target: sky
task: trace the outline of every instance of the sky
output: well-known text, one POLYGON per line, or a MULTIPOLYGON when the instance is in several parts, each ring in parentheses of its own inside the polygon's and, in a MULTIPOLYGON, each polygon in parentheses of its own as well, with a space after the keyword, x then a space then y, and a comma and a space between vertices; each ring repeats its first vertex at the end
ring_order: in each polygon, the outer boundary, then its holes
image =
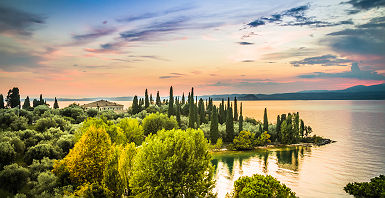
POLYGON ((216 1, 181 1, 79 0, 16 0, 1 0, 0 5, 0 92, 4 95, 13 87, 18 87, 22 97, 35 97, 41 94, 48 97, 101 97, 143 95, 146 88, 154 95, 159 89, 161 96, 167 96, 170 85, 174 87, 174 95, 180 95, 189 91, 193 86, 197 95, 239 93, 275 93, 294 92, 306 90, 335 90, 357 85, 373 85, 385 82, 385 0, 326 0, 318 1, 286 0, 264 1, 260 0, 216 1))

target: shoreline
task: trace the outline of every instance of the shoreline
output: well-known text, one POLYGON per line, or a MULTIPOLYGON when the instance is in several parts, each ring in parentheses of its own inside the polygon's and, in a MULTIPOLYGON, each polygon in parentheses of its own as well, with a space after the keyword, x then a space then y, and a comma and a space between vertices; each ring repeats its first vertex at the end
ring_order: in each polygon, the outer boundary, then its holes
POLYGON ((323 140, 319 143, 310 143, 302 142, 294 144, 270 144, 263 146, 257 146, 252 149, 248 150, 230 150, 225 147, 218 150, 211 150, 210 152, 216 153, 219 152, 231 151, 238 152, 247 151, 266 150, 279 148, 292 147, 301 146, 306 147, 321 146, 337 142, 330 139, 321 139, 323 140))

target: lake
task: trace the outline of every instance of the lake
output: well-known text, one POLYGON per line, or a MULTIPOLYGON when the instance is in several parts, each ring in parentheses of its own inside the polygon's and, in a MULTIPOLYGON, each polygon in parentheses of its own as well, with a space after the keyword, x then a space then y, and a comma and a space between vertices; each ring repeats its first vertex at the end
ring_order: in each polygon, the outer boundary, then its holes
POLYGON ((338 142, 319 147, 296 147, 254 151, 250 152, 229 152, 213 154, 213 162, 216 166, 216 186, 215 190, 220 198, 225 196, 227 192, 231 192, 235 180, 244 175, 250 176, 256 173, 271 175, 292 189, 300 197, 350 197, 342 189, 347 183, 355 181, 367 181, 371 178, 385 173, 385 101, 243 101, 243 108, 244 116, 253 117, 262 121, 264 107, 268 109, 269 122, 275 123, 277 114, 292 112, 299 112, 306 125, 310 125, 313 129, 315 134, 337 141, 338 142))
MULTIPOLYGON (((299 112, 302 119, 313 128, 314 134, 338 141, 331 144, 319 147, 297 147, 247 152, 234 152, 216 153, 213 157, 213 162, 216 166, 216 186, 215 190, 220 198, 225 197, 226 193, 232 191, 233 184, 240 176, 257 174, 269 174, 288 186, 300 197, 350 197, 342 189, 347 183, 355 181, 367 181, 371 178, 385 173, 385 101, 319 101, 243 101, 243 115, 261 120, 263 119, 263 111, 266 106, 268 110, 269 122, 275 123, 277 115, 290 112, 299 112)), ((69 106, 73 101, 59 102, 60 107, 69 106)), ((132 101, 117 101, 117 103, 125 105, 126 109, 132 101)), ((90 103, 87 101, 81 101, 80 104, 90 103)))

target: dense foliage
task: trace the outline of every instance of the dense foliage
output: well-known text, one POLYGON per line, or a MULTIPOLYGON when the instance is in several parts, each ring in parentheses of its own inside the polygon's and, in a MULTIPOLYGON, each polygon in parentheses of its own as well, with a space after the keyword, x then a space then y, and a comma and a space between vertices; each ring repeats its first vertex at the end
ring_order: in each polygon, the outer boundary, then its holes
POLYGON ((259 197, 264 198, 262 197, 269 198, 281 198, 295 197, 295 193, 291 191, 291 189, 282 184, 277 180, 273 177, 268 175, 266 176, 256 174, 250 177, 244 176, 235 181, 234 186, 234 190, 232 196, 234 198, 252 198, 259 197))
POLYGON ((380 175, 380 176, 372 178, 369 182, 360 182, 362 183, 356 182, 347 184, 344 188, 345 192, 350 193, 348 194, 353 195, 356 197, 366 197, 370 198, 379 197, 385 197, 385 177, 384 175, 380 175))
POLYGON ((174 130, 167 131, 163 130, 154 135, 150 135, 145 141, 142 148, 138 151, 133 168, 133 174, 130 181, 130 185, 135 195, 139 197, 206 197, 214 186, 213 175, 214 168, 211 164, 211 156, 208 151, 208 145, 201 130, 187 129, 189 130, 174 130))
POLYGON ((242 102, 238 107, 238 101, 222 100, 217 107, 211 97, 206 100, 194 96, 193 88, 186 98, 184 92, 181 99, 174 96, 172 86, 168 99, 161 99, 158 91, 155 102, 146 89, 144 98, 135 96, 131 107, 124 111, 118 112, 93 109, 86 110, 76 103, 60 109, 56 97, 52 109, 43 97, 31 99, 27 96, 21 109, 20 94, 18 88, 11 89, 5 99, 0 94, 0 197, 11 197, 17 193, 17 197, 60 197, 67 196, 92 197, 151 196, 203 197, 212 196, 213 180, 213 171, 209 150, 220 150, 223 145, 239 150, 246 150, 272 142, 279 143, 295 143, 299 141, 318 141, 318 139, 307 136, 312 132, 310 127, 305 125, 297 113, 279 116, 275 125, 268 122, 266 109, 263 123, 252 118, 243 117, 242 102))

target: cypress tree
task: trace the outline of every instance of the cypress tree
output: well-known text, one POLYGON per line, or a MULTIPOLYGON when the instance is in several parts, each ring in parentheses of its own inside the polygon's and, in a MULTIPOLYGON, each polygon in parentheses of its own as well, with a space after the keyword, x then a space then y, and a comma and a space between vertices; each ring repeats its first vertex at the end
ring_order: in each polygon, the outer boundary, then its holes
POLYGON ((150 95, 150 104, 153 104, 154 103, 152 95, 152 92, 150 95))
POLYGON ((263 131, 262 126, 263 125, 259 124, 259 131, 261 134, 265 131, 263 131))
POLYGON ((238 116, 237 103, 237 99, 235 96, 234 101, 234 121, 238 121, 238 116))
POLYGON ((176 119, 178 123, 178 126, 181 127, 181 123, 180 110, 180 106, 178 102, 176 105, 176 119))
POLYGON ((277 116, 277 117, 276 132, 278 141, 280 142, 282 141, 281 126, 281 122, 280 115, 277 116))
POLYGON ((0 109, 4 109, 5 108, 4 105, 4 99, 2 94, 0 94, 0 109))
POLYGON ((188 100, 189 104, 189 126, 190 128, 194 128, 195 126, 195 114, 194 109, 195 111, 194 105, 195 107, 194 103, 193 88, 192 89, 191 93, 189 93, 189 102, 188 100))
POLYGON ((205 109, 203 100, 202 97, 199 101, 198 105, 198 109, 199 117, 200 124, 205 123, 206 123, 205 113, 205 109))
POLYGON ((300 133, 302 139, 304 137, 304 133, 305 127, 304 122, 301 118, 300 123, 301 121, 300 128, 300 133))
POLYGON ((227 116, 226 117, 226 113, 224 109, 224 104, 225 106, 224 101, 224 100, 222 97, 222 103, 220 104, 219 115, 220 115, 219 117, 219 121, 222 125, 225 121, 227 116))
POLYGON ((135 95, 133 99, 132 108, 132 114, 135 115, 135 114, 139 113, 140 109, 139 108, 138 97, 135 95))
POLYGON ((36 99, 34 99, 33 102, 33 107, 35 107, 39 105, 39 101, 36 99))
POLYGON ((161 99, 160 98, 159 91, 157 91, 156 101, 156 105, 160 107, 161 105, 161 99))
POLYGON ((298 112, 294 114, 294 121, 293 125, 294 135, 295 142, 298 142, 299 141, 300 133, 300 123, 299 114, 298 112))
POLYGON ((7 106, 11 108, 17 107, 18 105, 19 109, 21 107, 20 104, 20 98, 19 89, 17 87, 13 87, 15 88, 9 90, 8 93, 8 94, 6 98, 7 106))
POLYGON ((184 93, 183 91, 182 98, 182 102, 181 103, 182 105, 185 104, 185 98, 184 93))
POLYGON ((40 96, 39 105, 44 105, 45 103, 44 99, 43 98, 41 93, 40 96))
POLYGON ((218 122, 218 117, 217 110, 215 106, 213 106, 211 113, 210 133, 210 139, 213 144, 215 144, 217 141, 219 137, 218 122))
POLYGON ((59 107, 58 102, 56 97, 55 96, 55 101, 53 107, 54 109, 58 109, 59 107))
POLYGON ((169 102, 168 115, 169 117, 173 115, 174 115, 174 101, 173 92, 173 88, 171 85, 170 90, 169 102))
POLYGON ((265 107, 264 113, 263 128, 263 132, 268 131, 268 119, 267 114, 267 110, 265 107))
POLYGON ((27 110, 31 108, 29 96, 28 95, 24 101, 24 103, 22 107, 23 109, 27 110))
POLYGON ((150 104, 149 101, 148 91, 146 88, 145 93, 145 102, 144 103, 145 109, 150 106, 148 105, 150 104))
POLYGON ((233 112, 231 107, 228 107, 227 110, 226 127, 226 136, 227 142, 232 142, 234 138, 234 127, 233 116, 233 112))
POLYGON ((240 109, 239 124, 239 132, 243 131, 243 122, 242 107, 242 102, 240 105, 240 109))

